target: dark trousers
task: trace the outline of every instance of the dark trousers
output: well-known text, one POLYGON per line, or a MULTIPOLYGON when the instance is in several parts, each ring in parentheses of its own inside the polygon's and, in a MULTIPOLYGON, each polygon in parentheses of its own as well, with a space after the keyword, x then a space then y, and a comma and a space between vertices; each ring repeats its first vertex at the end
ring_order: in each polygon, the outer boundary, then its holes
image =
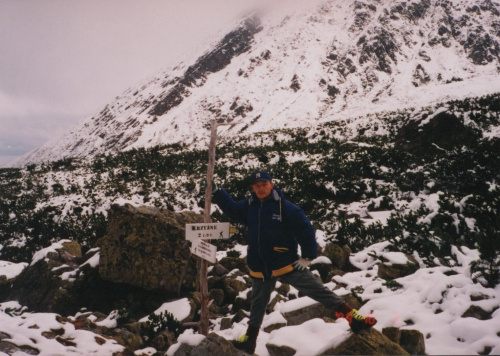
POLYGON ((335 310, 345 302, 316 279, 308 268, 303 270, 296 270, 278 277, 265 280, 257 278, 253 278, 252 291, 252 298, 249 325, 260 328, 272 293, 278 280, 294 287, 303 294, 322 304, 329 309, 335 310))

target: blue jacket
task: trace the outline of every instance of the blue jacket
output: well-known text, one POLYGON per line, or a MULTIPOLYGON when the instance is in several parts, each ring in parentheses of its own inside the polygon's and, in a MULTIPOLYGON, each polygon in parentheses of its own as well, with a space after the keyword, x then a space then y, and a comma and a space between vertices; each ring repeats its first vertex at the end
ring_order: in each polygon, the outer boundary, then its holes
POLYGON ((283 193, 275 186, 270 195, 261 203, 254 194, 238 202, 234 201, 227 191, 220 189, 214 193, 213 200, 229 218, 248 227, 248 245, 247 264, 253 277, 266 279, 278 276, 293 271, 292 263, 298 259, 298 244, 300 244, 302 257, 312 259, 317 258, 318 252, 314 229, 302 209, 284 199, 283 193))

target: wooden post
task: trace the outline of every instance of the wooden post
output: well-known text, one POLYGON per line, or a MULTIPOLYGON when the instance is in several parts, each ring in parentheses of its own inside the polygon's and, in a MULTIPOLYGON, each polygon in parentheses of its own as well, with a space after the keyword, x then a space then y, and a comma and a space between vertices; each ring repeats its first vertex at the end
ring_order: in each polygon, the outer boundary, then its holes
MULTIPOLYGON (((215 120, 212 120, 211 125, 211 135, 208 153, 209 157, 207 172, 205 196, 204 219, 204 223, 211 223, 212 182, 213 178, 215 162, 215 156, 217 133, 217 124, 215 120)), ((199 327, 199 332, 206 336, 208 335, 209 325, 209 297, 207 280, 208 266, 208 262, 204 259, 200 258, 200 269, 199 273, 201 301, 201 311, 199 327)))
MULTIPOLYGON (((209 156, 209 159, 207 171, 205 195, 204 219, 204 223, 212 223, 211 217, 212 187, 212 183, 214 171, 216 152, 217 130, 218 126, 234 125, 241 124, 241 122, 237 122, 217 124, 216 120, 211 120, 211 134, 208 152, 209 156)), ((208 261, 204 259, 200 258, 200 268, 199 272, 200 286, 201 312, 199 326, 199 332, 206 336, 208 335, 209 325, 209 297, 207 280, 208 278, 208 261)))

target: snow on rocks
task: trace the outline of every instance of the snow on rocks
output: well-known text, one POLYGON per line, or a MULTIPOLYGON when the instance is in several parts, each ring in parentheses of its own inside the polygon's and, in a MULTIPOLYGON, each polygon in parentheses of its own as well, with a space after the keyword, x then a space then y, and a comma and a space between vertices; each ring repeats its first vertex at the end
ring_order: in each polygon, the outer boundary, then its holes
POLYGON ((73 324, 68 322, 63 321, 59 315, 52 313, 31 313, 27 312, 16 302, 0 303, 0 331, 2 335, 2 344, 8 344, 10 350, 20 354, 36 354, 40 356, 69 355, 110 355, 124 350, 123 346, 119 345, 116 341, 103 338, 98 335, 86 330, 76 330, 73 324))
MULTIPOLYGON (((193 313, 192 306, 187 298, 183 298, 178 300, 161 304, 163 305, 152 313, 159 315, 162 313, 168 313, 172 314, 175 319, 182 321, 188 318, 193 313)), ((145 322, 149 319, 146 317, 139 320, 141 322, 145 322)))
POLYGON ((13 279, 19 275, 28 265, 28 264, 23 262, 19 263, 15 263, 7 261, 0 261, 0 281, 3 276, 5 276, 5 280, 9 280, 13 279))
MULTIPOLYGON (((418 262, 419 269, 409 275, 389 280, 381 278, 378 273, 382 262, 391 267, 409 262, 408 256, 396 250, 388 241, 374 244, 359 252, 351 254, 349 262, 360 270, 334 276, 325 286, 344 298, 354 293, 361 302, 359 309, 363 315, 372 314, 378 321, 374 328, 374 334, 389 328, 396 328, 402 331, 419 330, 425 338, 425 354, 455 354, 500 353, 500 289, 486 288, 471 281, 470 262, 478 258, 478 251, 463 247, 452 247, 453 262, 451 267, 441 265, 426 267, 422 262, 418 262)), ((97 313, 89 313, 66 318, 54 313, 32 313, 17 301, 0 303, 0 339, 19 353, 38 353, 42 355, 70 354, 81 355, 93 354, 104 356, 123 351, 126 346, 105 336, 76 326, 82 320, 100 330, 117 328, 118 311, 96 317, 97 313)), ((284 298, 278 301, 265 317, 257 342, 257 354, 264 356, 272 355, 270 348, 288 347, 295 350, 297 355, 319 355, 349 341, 351 337, 347 321, 340 319, 336 321, 324 311, 318 303, 307 297, 301 297, 293 287, 285 292, 274 293, 273 298, 279 294, 284 298), (309 317, 291 319, 290 315, 298 312, 309 317)), ((242 317, 238 319, 231 313, 212 319, 213 335, 208 337, 198 334, 192 329, 185 330, 170 347, 167 354, 174 355, 183 347, 195 349, 215 346, 223 337, 226 341, 238 338, 247 330, 248 313, 243 310, 242 317), (221 320, 226 319, 224 329, 221 320)), ((192 317, 193 308, 188 297, 161 304, 155 313, 168 312, 173 314, 176 319, 183 320, 192 317)), ((9 275, 15 278, 18 271, 32 266, 2 262, 0 266, 0 275, 9 275)), ((245 285, 245 292, 249 292, 249 282, 239 269, 233 269, 220 278, 237 281, 245 285)), ((50 257, 50 252, 59 251, 65 240, 35 254, 35 258, 40 261, 50 257)), ((157 350, 148 345, 138 344, 134 350, 137 355, 152 355, 157 350)), ((98 251, 94 250, 92 258, 85 261, 91 268, 99 264, 98 251)), ((327 256, 318 257, 316 265, 329 265, 327 256)), ((283 283, 278 283, 277 291, 282 289, 283 283)), ((226 310, 235 310, 229 305, 226 310)), ((226 264, 233 261, 227 258, 226 264)), ((140 322, 147 321, 145 316, 140 322)))

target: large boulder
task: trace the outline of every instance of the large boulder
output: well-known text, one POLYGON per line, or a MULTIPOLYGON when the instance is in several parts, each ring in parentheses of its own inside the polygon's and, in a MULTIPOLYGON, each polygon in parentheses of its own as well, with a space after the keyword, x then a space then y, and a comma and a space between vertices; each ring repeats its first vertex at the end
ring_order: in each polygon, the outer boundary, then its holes
MULTIPOLYGON (((97 252, 96 250, 90 251, 82 257, 81 247, 76 241, 62 240, 36 253, 31 264, 24 269, 14 280, 7 291, 2 292, 2 301, 14 300, 34 311, 55 312, 63 314, 77 311, 80 307, 74 297, 79 294, 75 287, 75 283, 81 274, 89 278, 92 274, 91 264, 87 263, 97 252)), ((80 293, 80 300, 83 299, 80 293)))
POLYGON ((33 260, 12 282, 6 285, 0 286, 0 302, 14 300, 27 307, 33 312, 54 312, 65 316, 77 313, 83 307, 108 314, 113 310, 125 309, 135 316, 143 316, 150 313, 160 306, 167 298, 164 292, 153 292, 133 286, 103 280, 98 273, 99 261, 99 248, 92 249, 82 256, 80 247, 76 241, 63 240, 35 253, 33 260))
POLYGON ((339 345, 322 353, 321 355, 409 355, 409 353, 396 343, 392 341, 374 328, 365 330, 353 335, 339 345))
POLYGON ((189 244, 185 239, 185 224, 202 222, 202 217, 192 212, 175 213, 168 210, 148 206, 134 207, 130 204, 120 205, 114 204, 109 211, 107 234, 97 242, 101 249, 101 258, 99 268, 99 273, 102 278, 116 283, 122 283, 143 288, 147 290, 158 290, 177 294, 181 291, 181 287, 188 291, 193 290, 196 285, 197 276, 196 259, 191 256, 189 244))

